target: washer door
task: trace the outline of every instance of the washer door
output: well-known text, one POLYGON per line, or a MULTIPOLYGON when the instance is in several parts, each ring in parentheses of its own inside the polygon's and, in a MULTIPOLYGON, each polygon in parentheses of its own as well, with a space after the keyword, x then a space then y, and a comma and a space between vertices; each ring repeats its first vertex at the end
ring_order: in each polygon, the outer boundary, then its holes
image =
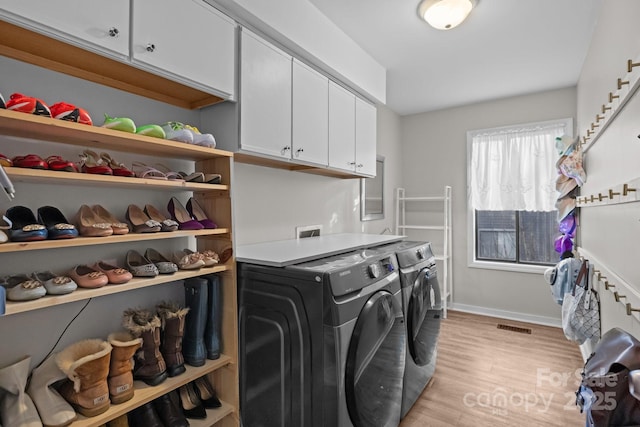
POLYGON ((357 319, 349 346, 345 371, 345 386, 347 406, 352 423, 356 427, 396 427, 400 422, 403 378, 406 352, 406 331, 401 306, 389 291, 378 291, 369 298, 357 319))
POLYGON ((441 295, 435 267, 424 267, 419 273, 413 285, 406 315, 408 336, 409 351, 415 363, 419 366, 424 366, 432 362, 435 354, 440 325, 442 311, 441 304, 441 295))

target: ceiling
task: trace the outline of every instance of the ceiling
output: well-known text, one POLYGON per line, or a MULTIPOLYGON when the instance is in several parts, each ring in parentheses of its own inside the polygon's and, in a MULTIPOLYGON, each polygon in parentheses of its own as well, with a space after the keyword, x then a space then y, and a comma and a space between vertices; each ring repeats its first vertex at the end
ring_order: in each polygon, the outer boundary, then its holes
POLYGON ((400 115, 419 113, 495 99, 572 86, 577 83, 596 22, 602 0, 480 0, 468 19, 456 29, 442 31, 432 28, 417 16, 418 0, 308 0, 383 66, 387 69, 387 106, 400 115))

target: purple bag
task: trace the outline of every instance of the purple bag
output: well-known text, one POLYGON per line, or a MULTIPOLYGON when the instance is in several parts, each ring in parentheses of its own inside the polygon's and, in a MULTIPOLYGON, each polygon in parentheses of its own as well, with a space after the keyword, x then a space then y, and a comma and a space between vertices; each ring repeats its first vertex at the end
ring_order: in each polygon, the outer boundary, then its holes
POLYGON ((562 254, 567 251, 572 251, 573 249, 573 244, 572 237, 568 235, 562 235, 558 237, 557 237, 555 241, 555 251, 558 253, 562 254))

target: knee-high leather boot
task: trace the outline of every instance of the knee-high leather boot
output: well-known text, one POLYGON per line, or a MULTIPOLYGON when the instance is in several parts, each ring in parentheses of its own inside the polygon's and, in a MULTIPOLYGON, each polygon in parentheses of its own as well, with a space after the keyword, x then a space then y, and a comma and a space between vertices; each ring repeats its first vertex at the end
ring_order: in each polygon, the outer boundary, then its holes
POLYGON ((207 284, 207 280, 199 277, 186 279, 184 283, 185 293, 185 306, 189 308, 186 318, 182 350, 184 357, 186 363, 192 366, 200 366, 204 365, 206 357, 206 350, 204 342, 204 334, 207 318, 208 291, 207 284))
POLYGON ((207 358, 212 360, 220 358, 221 348, 221 304, 221 282, 218 275, 213 274, 202 277, 207 280, 208 295, 207 314, 207 321, 204 334, 205 345, 207 352, 207 358))

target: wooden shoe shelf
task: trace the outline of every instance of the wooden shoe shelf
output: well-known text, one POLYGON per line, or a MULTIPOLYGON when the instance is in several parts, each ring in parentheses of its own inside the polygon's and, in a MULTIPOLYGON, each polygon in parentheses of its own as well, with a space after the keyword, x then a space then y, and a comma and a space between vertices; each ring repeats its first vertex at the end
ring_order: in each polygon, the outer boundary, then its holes
MULTIPOLYGON (((8 242, 0 245, 0 261, 4 254, 83 246, 88 246, 191 237, 196 239, 198 250, 210 249, 220 253, 225 249, 232 248, 231 181, 233 154, 225 151, 127 133, 99 127, 90 126, 0 109, 0 135, 84 147, 91 147, 157 157, 195 161, 195 170, 206 173, 221 173, 222 184, 206 184, 49 171, 11 167, 5 170, 14 183, 46 184, 50 185, 104 187, 141 190, 164 191, 168 193, 190 191, 211 218, 215 218, 220 228, 207 230, 117 235, 106 237, 80 237, 62 241, 48 240, 37 242, 8 242)), ((90 418, 79 417, 70 427, 99 426, 197 378, 206 374, 215 385, 222 407, 208 412, 205 420, 189 420, 191 426, 239 427, 238 337, 235 257, 223 264, 194 271, 180 271, 172 275, 162 275, 147 279, 135 278, 125 285, 109 285, 95 289, 79 289, 67 295, 49 296, 33 301, 7 303, 5 316, 42 309, 62 304, 140 289, 217 272, 222 282, 222 331, 223 353, 218 360, 208 360, 203 367, 188 367, 185 373, 169 379, 154 388, 136 381, 134 398, 127 402, 112 406, 106 413, 90 418)))

